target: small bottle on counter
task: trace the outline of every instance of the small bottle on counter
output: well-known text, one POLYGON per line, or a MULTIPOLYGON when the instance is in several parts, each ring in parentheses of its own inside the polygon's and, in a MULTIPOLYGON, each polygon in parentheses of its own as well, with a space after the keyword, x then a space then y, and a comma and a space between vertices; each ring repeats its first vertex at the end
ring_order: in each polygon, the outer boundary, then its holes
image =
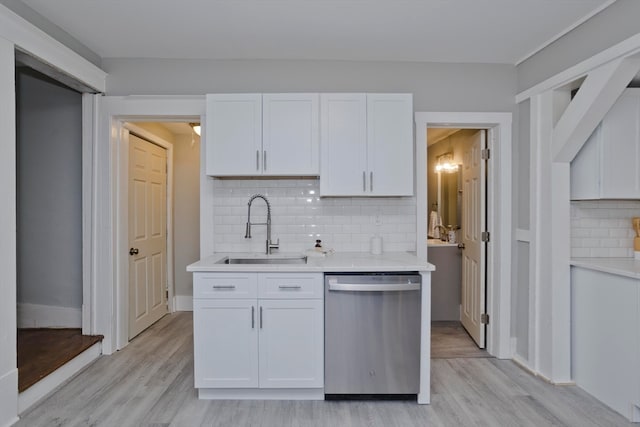
POLYGON ((314 247, 315 251, 322 252, 322 247, 321 240, 319 239, 317 239, 314 247))

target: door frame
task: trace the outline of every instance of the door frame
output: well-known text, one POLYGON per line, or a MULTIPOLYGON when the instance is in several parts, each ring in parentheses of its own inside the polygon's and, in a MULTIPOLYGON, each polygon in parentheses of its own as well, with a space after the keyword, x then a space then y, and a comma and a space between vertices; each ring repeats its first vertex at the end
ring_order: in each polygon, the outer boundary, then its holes
POLYGON ((120 198, 121 202, 119 208, 120 213, 117 218, 121 223, 119 227, 120 243, 119 257, 117 261, 121 267, 120 271, 121 275, 119 282, 119 299, 118 308, 120 324, 120 334, 126 333, 129 337, 129 297, 130 293, 129 258, 128 250, 130 246, 129 237, 129 193, 128 189, 129 177, 129 135, 133 134, 145 140, 166 150, 167 181, 166 186, 166 253, 167 259, 165 276, 168 293, 167 300, 167 314, 175 312, 174 295, 175 288, 174 277, 173 200, 173 165, 174 148, 173 144, 142 128, 130 122, 119 121, 117 126, 121 126, 120 137, 121 154, 126 157, 126 166, 120 169, 122 182, 127 184, 120 188, 120 198))
POLYGON ((511 251, 514 244, 512 226, 512 113, 488 112, 415 112, 416 136, 416 232, 417 238, 416 247, 417 255, 421 260, 427 261, 427 222, 428 218, 427 193, 427 128, 433 127, 450 128, 487 129, 487 146, 491 153, 491 163, 487 176, 487 228, 491 233, 491 238, 486 250, 486 311, 490 318, 487 328, 485 341, 487 352, 497 358, 506 359, 514 357, 511 342, 511 251))
MULTIPOLYGON (((203 96, 176 97, 172 96, 103 96, 98 99, 96 118, 97 126, 94 142, 94 163, 96 170, 94 188, 95 221, 93 225, 94 235, 94 261, 91 315, 95 321, 94 333, 103 334, 103 354, 110 354, 128 345, 128 307, 122 299, 127 299, 128 283, 128 180, 128 140, 122 136, 130 131, 125 123, 139 121, 179 121, 183 122, 204 121, 205 101, 203 96)), ((170 313, 175 306, 175 294, 170 300, 170 313)), ((139 128, 137 133, 150 136, 139 128)), ((173 270, 169 280, 173 282, 173 270)))

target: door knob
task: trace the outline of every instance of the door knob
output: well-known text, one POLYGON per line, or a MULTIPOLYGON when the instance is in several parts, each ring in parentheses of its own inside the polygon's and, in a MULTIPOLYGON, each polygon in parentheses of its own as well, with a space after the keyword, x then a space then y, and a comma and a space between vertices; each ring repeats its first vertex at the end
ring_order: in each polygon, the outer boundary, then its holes
POLYGON ((465 249, 465 244, 463 243, 458 243, 458 248, 461 249, 465 249))
POLYGON ((137 255, 139 252, 138 248, 130 248, 129 254, 132 256, 135 255, 137 255))

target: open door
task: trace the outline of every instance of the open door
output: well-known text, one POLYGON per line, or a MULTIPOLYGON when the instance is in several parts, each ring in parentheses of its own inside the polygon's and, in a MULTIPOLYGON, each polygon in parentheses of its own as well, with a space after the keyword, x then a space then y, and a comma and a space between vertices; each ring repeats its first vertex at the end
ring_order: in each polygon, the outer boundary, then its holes
POLYGON ((473 135, 472 142, 464 152, 462 178, 463 182, 462 217, 462 241, 463 245, 462 258, 462 285, 461 296, 462 302, 461 323, 480 348, 485 348, 485 326, 484 317, 486 293, 485 270, 486 245, 483 239, 483 233, 486 229, 486 188, 485 184, 486 162, 483 158, 482 153, 486 145, 486 130, 481 130, 473 135))
POLYGON ((131 339, 165 315, 168 311, 166 294, 167 290, 167 157, 165 149, 130 133, 129 148, 129 300, 129 339, 131 339))

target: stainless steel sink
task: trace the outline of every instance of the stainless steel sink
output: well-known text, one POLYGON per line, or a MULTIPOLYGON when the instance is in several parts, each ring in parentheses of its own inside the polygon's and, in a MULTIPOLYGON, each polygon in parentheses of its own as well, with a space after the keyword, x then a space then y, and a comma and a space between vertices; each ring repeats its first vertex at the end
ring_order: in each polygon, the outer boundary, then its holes
POLYGON ((232 257, 226 257, 217 262, 217 264, 307 264, 307 256, 294 256, 292 257, 232 257))

